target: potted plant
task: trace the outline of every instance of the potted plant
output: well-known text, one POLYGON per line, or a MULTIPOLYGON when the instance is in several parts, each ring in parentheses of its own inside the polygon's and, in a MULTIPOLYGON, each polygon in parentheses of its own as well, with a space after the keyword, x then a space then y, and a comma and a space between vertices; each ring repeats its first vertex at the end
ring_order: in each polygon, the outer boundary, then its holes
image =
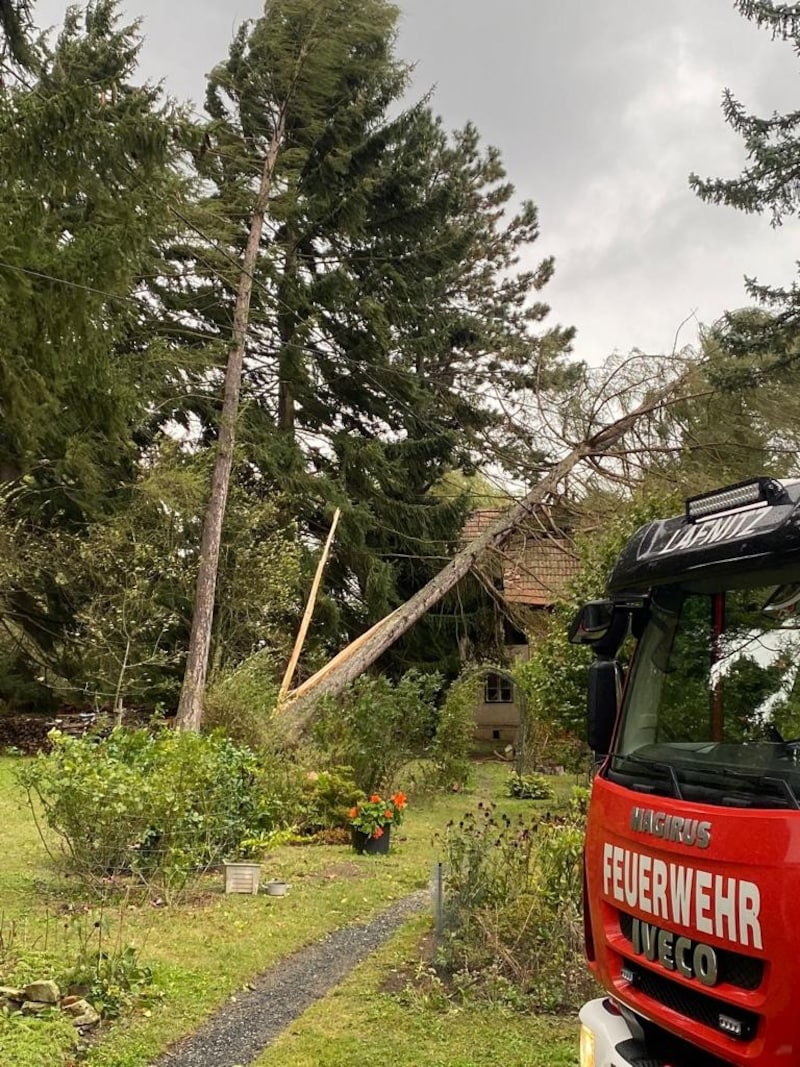
POLYGON ((387 799, 376 793, 358 802, 349 812, 349 816, 353 846, 357 852, 368 854, 385 854, 389 852, 391 827, 401 825, 406 805, 406 797, 402 792, 398 791, 387 799))
POLYGON ((292 840, 295 832, 291 829, 280 829, 258 836, 243 839, 239 844, 235 859, 223 861, 225 893, 240 893, 257 894, 259 889, 262 861, 271 850, 292 840))

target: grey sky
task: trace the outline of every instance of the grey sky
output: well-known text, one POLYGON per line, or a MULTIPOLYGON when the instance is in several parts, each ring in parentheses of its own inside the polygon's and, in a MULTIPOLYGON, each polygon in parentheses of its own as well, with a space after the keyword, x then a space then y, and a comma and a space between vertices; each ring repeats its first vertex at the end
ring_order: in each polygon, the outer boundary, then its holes
MULTIPOLYGON (((709 324, 726 309, 746 304, 742 275, 754 274, 764 281, 787 283, 795 276, 795 223, 773 231, 768 220, 701 203, 688 189, 687 173, 736 176, 744 162, 740 143, 723 122, 720 107, 721 88, 729 85, 749 109, 764 113, 796 107, 797 60, 788 45, 775 42, 735 12, 730 0, 398 0, 402 13, 399 53, 416 64, 415 94, 435 87, 434 106, 451 128, 473 120, 486 140, 500 147, 520 196, 537 202, 542 230, 535 256, 556 255, 556 277, 544 293, 555 321, 577 326, 576 354, 595 362, 613 350, 670 351, 678 325, 689 315, 709 324)), ((123 0, 124 12, 144 19, 143 73, 164 80, 174 96, 202 101, 204 73, 224 55, 236 24, 262 10, 259 0, 123 0)), ((38 24, 58 24, 67 5, 61 0, 38 0, 38 24)), ((695 321, 683 327, 680 344, 696 339, 695 321)))

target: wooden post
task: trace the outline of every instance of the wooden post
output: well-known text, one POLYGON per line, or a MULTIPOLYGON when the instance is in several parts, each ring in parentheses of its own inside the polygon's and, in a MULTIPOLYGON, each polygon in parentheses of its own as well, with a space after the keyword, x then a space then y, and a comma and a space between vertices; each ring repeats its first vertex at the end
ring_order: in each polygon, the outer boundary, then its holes
POLYGON ((337 507, 334 515, 329 533, 318 564, 311 590, 292 653, 279 691, 278 700, 279 705, 285 699, 294 675, 311 620, 323 573, 332 545, 335 532, 341 513, 337 507))

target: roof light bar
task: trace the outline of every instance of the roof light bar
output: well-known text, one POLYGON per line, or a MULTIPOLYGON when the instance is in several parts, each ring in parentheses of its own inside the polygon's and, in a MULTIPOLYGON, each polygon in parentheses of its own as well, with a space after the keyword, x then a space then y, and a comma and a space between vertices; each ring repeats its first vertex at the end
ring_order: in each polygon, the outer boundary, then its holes
POLYGON ((786 500, 786 493, 781 483, 769 478, 759 478, 752 481, 740 483, 691 498, 686 501, 686 518, 690 523, 711 515, 732 511, 761 504, 766 505, 781 503, 786 500))

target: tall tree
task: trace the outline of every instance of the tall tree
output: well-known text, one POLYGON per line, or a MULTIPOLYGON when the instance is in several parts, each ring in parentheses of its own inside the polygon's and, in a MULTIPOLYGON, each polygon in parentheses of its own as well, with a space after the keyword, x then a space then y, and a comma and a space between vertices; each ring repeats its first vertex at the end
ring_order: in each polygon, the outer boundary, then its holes
MULTIPOLYGON (((714 204, 725 204, 749 213, 769 213, 775 227, 800 211, 800 187, 796 178, 800 165, 800 110, 762 117, 750 113, 729 88, 723 93, 723 111, 726 123, 742 138, 748 161, 740 176, 732 179, 690 177, 690 184, 701 198, 714 204)), ((748 277, 747 288, 752 297, 776 314, 767 319, 740 320, 728 339, 738 345, 740 354, 761 357, 767 368, 794 361, 798 354, 796 335, 800 312, 800 287, 796 282, 787 287, 762 284, 748 277)), ((735 7, 744 17, 769 30, 774 38, 791 44, 796 52, 800 53, 800 3, 776 3, 771 0, 736 0, 735 7)))
MULTIPOLYGON (((337 124, 350 121, 349 108, 359 109, 359 88, 376 52, 381 63, 388 22, 396 11, 381 0, 269 0, 263 18, 241 29, 227 63, 212 75, 207 102, 214 122, 209 133, 221 162, 226 152, 234 159, 222 164, 228 185, 233 168, 245 190, 250 190, 249 225, 237 287, 216 449, 216 460, 204 527, 187 667, 178 712, 178 724, 184 729, 200 728, 213 620, 216 579, 226 501, 230 479, 245 350, 248 338, 252 294, 266 215, 275 188, 290 188, 299 170, 319 164, 313 153, 332 136, 337 124), (237 104, 233 125, 222 99, 226 94, 237 104), (260 172, 257 188, 252 188, 254 164, 260 172)), ((288 419, 289 404, 284 400, 281 405, 288 419)))
POLYGON ((53 47, 42 46, 35 76, 9 85, 0 96, 0 280, 0 474, 8 548, 26 552, 34 541, 49 548, 39 569, 22 568, 0 591, 0 622, 12 636, 27 675, 41 674, 41 660, 51 662, 71 621, 77 589, 67 589, 57 563, 59 532, 83 531, 90 522, 118 507, 134 477, 138 457, 137 428, 149 417, 152 380, 161 373, 148 350, 130 346, 130 336, 142 316, 140 280, 154 270, 156 246, 170 224, 169 206, 183 188, 181 144, 175 135, 182 120, 157 87, 136 84, 135 73, 140 39, 135 26, 120 26, 113 0, 91 2, 83 15, 72 9, 53 47))
POLYGON ((7 55, 11 62, 22 67, 30 67, 34 62, 34 52, 30 40, 30 33, 32 26, 31 0, 0 0, 0 62, 7 55))
MULTIPOLYGON (((328 574, 339 597, 322 605, 338 631, 356 632, 416 591, 452 550, 459 535, 466 500, 440 497, 430 490, 448 469, 472 468, 499 416, 490 395, 543 381, 568 345, 571 331, 538 329, 547 311, 536 295, 553 271, 550 259, 530 271, 520 271, 517 261, 539 234, 533 205, 510 211, 514 195, 496 151, 484 149, 472 126, 450 138, 425 104, 399 111, 408 71, 392 57, 396 8, 374 1, 339 11, 351 47, 326 98, 324 78, 317 78, 313 98, 295 94, 288 112, 253 290, 239 431, 267 484, 280 483, 287 491, 305 531, 321 536, 334 505, 344 512, 328 574)), ((283 101, 266 58, 276 7, 269 7, 264 18, 239 36, 228 60, 212 74, 207 102, 212 119, 198 168, 215 190, 208 204, 215 219, 197 226, 217 241, 175 250, 196 265, 201 327, 214 338, 232 306, 231 249, 240 250, 243 189, 259 162, 259 135, 283 101)), ((183 294, 172 288, 159 294, 167 317, 181 314, 183 294)), ((406 661, 438 656, 433 629, 406 661)), ((307 0, 279 10, 294 15, 321 7, 307 0)), ((208 402, 200 401, 193 410, 208 425, 208 402)), ((338 23, 328 15, 326 34, 335 34, 338 23)), ((437 647, 455 648, 452 632, 437 647)))

